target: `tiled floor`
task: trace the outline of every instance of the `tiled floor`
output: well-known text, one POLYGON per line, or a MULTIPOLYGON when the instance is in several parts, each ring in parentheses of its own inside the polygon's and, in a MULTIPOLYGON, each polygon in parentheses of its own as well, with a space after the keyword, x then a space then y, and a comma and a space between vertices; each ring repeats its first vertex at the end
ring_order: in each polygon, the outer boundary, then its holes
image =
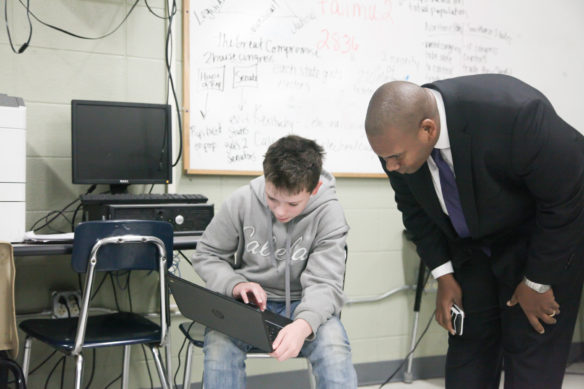
MULTIPOLYGON (((584 363, 580 363, 569 366, 566 372, 562 389, 580 389, 584 388, 584 363)), ((432 379, 430 380, 423 380, 415 381, 410 384, 396 382, 394 383, 386 384, 382 389, 433 389, 444 388, 444 379, 432 379)), ((361 387, 358 389, 378 389, 379 385, 361 387)), ((502 382, 500 388, 504 388, 502 382)))

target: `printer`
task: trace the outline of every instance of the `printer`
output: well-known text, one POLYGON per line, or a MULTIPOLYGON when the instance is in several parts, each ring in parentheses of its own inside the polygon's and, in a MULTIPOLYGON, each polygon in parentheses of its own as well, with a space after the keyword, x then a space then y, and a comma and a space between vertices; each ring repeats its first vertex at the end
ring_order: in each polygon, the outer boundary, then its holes
POLYGON ((0 241, 17 242, 22 241, 25 230, 25 194, 26 172, 26 108, 22 98, 9 96, 0 93, 0 241))

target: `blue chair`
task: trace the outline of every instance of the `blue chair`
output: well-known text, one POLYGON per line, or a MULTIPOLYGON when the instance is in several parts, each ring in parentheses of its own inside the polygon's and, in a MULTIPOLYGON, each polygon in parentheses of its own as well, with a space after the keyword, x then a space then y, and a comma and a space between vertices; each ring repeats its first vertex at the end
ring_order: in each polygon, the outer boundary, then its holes
POLYGON ((20 328, 26 335, 23 363, 24 377, 28 379, 32 339, 37 339, 59 350, 67 355, 75 357, 76 362, 75 389, 82 389, 83 353, 85 349, 116 346, 124 346, 122 388, 127 388, 131 345, 141 344, 148 345, 152 352, 160 380, 163 389, 169 388, 168 375, 162 365, 159 348, 167 347, 169 320, 167 288, 165 284, 167 268, 172 264, 167 258, 172 258, 173 242, 173 229, 171 223, 159 221, 127 220, 111 220, 107 221, 92 221, 79 224, 75 230, 72 258, 72 267, 75 272, 86 274, 79 317, 59 319, 31 319, 20 322, 20 328), (96 272, 118 271, 119 270, 150 270, 159 272, 160 323, 156 323, 139 314, 128 312, 119 312, 89 316, 91 298, 96 272))

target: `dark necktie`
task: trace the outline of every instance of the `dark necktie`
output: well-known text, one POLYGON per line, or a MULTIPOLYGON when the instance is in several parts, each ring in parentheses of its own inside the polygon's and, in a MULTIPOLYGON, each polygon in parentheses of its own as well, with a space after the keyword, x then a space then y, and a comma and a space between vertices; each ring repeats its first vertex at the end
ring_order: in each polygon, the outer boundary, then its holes
POLYGON ((470 236, 467 224, 462 209, 458 190, 456 185, 454 173, 450 168, 447 163, 442 157, 439 149, 433 149, 431 154, 435 163, 438 168, 442 192, 445 204, 448 211, 451 222, 454 228, 460 237, 463 238, 470 236))

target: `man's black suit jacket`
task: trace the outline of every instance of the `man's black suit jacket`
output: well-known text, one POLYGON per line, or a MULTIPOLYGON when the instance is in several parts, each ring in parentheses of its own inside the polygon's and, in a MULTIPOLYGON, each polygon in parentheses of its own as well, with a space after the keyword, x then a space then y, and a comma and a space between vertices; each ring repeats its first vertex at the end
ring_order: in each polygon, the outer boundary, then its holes
POLYGON ((515 287, 523 275, 535 282, 554 285, 562 280, 574 262, 584 260, 584 137, 559 117, 546 97, 534 88, 512 77, 501 75, 488 74, 448 79, 423 86, 439 91, 443 97, 454 168, 464 214, 472 237, 461 240, 456 234, 448 217, 441 209, 427 164, 413 174, 401 174, 387 171, 406 228, 410 233, 420 256, 431 270, 451 259, 455 269, 471 256, 474 250, 489 248, 495 274, 510 287, 515 287))

